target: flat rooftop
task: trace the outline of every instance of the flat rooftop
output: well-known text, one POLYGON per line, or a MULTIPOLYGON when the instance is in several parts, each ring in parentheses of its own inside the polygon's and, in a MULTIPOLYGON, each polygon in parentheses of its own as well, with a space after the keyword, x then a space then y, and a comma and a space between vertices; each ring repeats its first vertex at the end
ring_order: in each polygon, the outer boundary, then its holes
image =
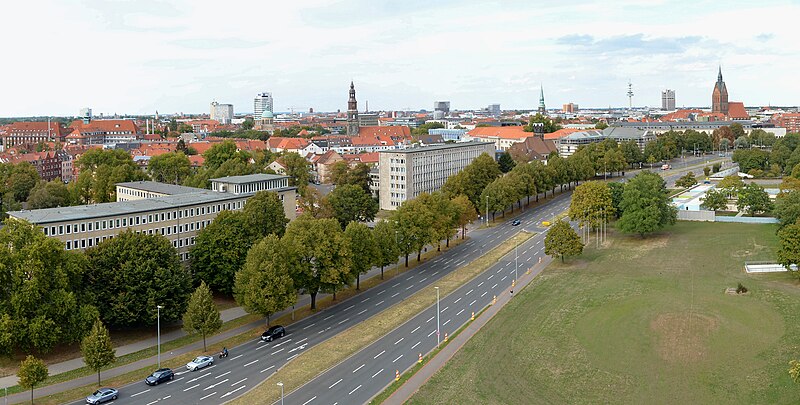
POLYGON ((136 181, 132 182, 126 182, 118 183, 115 185, 145 191, 169 195, 183 194, 199 192, 205 190, 197 188, 151 181, 136 181))
POLYGON ((441 144, 418 147, 411 147, 403 149, 398 149, 381 151, 378 153, 407 153, 426 152, 431 151, 451 149, 474 146, 489 146, 494 147, 494 142, 469 141, 471 142, 460 142, 445 144, 441 144))
POLYGON ((262 181, 283 179, 287 179, 291 176, 282 175, 266 174, 250 174, 252 175, 231 176, 220 178, 210 179, 210 181, 215 182, 221 182, 235 184, 244 184, 258 182, 262 181))

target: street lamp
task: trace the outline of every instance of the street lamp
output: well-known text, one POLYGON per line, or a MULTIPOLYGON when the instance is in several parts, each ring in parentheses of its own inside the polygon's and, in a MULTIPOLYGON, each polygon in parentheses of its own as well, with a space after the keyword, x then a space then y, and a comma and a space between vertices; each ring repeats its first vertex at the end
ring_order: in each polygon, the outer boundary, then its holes
POLYGON ((440 306, 439 299, 439 286, 435 287, 437 296, 436 316, 437 322, 437 348, 439 347, 440 341, 440 333, 439 304, 440 306))
POLYGON ((485 210, 486 216, 486 225, 488 228, 488 221, 489 223, 488 216, 488 196, 487 194, 485 201, 486 199, 486 212, 485 210))
POLYGON ((515 280, 517 280, 518 259, 518 245, 516 245, 515 248, 515 280))
POLYGON ((278 382, 277 385, 280 387, 281 391, 281 405, 283 405, 284 393, 284 384, 282 382, 278 382))
POLYGON ((158 304, 157 309, 157 337, 158 355, 157 359, 158 363, 158 367, 160 370, 160 317, 160 310, 164 307, 158 304))

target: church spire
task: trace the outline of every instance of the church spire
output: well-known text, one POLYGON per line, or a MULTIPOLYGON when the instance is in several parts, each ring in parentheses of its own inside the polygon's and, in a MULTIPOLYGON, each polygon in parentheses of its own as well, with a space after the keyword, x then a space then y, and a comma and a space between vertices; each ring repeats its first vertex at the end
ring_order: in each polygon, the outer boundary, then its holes
POLYGON ((538 112, 544 114, 546 113, 546 109, 544 97, 543 87, 544 86, 540 85, 540 96, 539 103, 538 112))
POLYGON ((723 81, 723 79, 721 71, 721 64, 719 67, 718 79, 718 83, 724 82, 723 81))
POLYGON ((347 135, 352 136, 357 136, 359 132, 359 124, 357 104, 356 98, 356 94, 353 81, 351 81, 351 87, 350 85, 349 95, 347 117, 347 135))

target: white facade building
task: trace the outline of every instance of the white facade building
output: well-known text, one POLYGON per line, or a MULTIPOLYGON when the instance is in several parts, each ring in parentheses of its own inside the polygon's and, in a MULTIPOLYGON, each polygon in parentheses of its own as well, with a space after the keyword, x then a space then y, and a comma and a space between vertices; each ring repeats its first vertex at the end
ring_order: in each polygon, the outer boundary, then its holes
POLYGON ((254 99, 254 117, 262 117, 263 111, 269 111, 274 113, 273 106, 273 98, 271 92, 264 92, 258 94, 254 99))
POLYGON ((232 104, 221 104, 215 101, 210 104, 210 119, 215 120, 223 124, 230 124, 232 120, 234 115, 233 106, 232 104))

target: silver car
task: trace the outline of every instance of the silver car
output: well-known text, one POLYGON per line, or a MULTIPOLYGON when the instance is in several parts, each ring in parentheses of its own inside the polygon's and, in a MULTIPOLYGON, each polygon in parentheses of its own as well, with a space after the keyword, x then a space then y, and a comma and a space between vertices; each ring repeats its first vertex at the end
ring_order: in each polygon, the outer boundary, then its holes
POLYGON ((186 368, 191 371, 195 371, 213 364, 214 359, 210 356, 199 356, 193 360, 186 365, 186 368))
POLYGON ((111 388, 100 388, 92 394, 86 398, 86 403, 94 405, 95 404, 100 404, 108 401, 112 401, 118 399, 118 390, 111 388))

